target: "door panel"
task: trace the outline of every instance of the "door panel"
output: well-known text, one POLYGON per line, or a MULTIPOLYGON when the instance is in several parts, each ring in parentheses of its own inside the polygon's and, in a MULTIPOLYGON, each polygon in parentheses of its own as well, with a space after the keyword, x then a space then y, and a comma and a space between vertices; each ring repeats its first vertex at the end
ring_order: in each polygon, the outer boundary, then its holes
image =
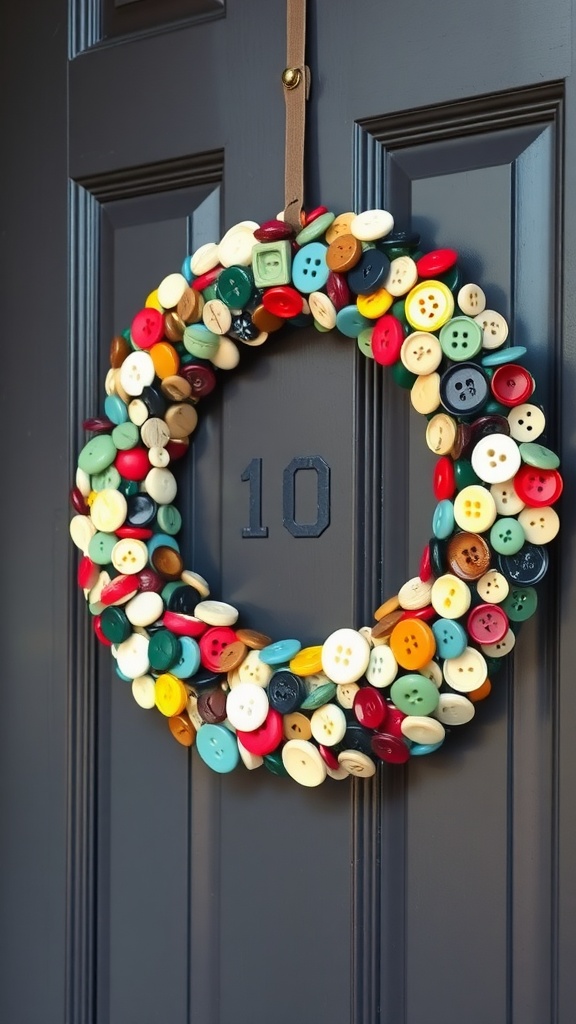
MULTIPOLYGON (((180 267, 183 256, 241 218, 268 219, 283 206, 285 0, 150 4, 52 1, 0 14, 5 94, 19 97, 2 108, 3 137, 11 142, 3 162, 2 305, 7 339, 20 338, 26 308, 29 371, 23 376, 21 348, 6 340, 2 414, 8 436, 4 499, 5 687, 1 732, 2 881, 0 1019, 8 1024, 147 1024, 311 1022, 570 1024, 573 1004, 574 899, 572 814, 574 603, 569 526, 575 490, 568 470, 563 500, 563 531, 535 618, 525 625, 512 666, 494 676, 492 696, 472 724, 434 757, 380 772, 375 780, 306 790, 262 771, 219 778, 173 741, 161 716, 138 709, 105 650, 97 650, 76 585, 66 500, 85 417, 101 410, 108 344, 165 274, 180 267), (16 523, 26 545, 14 543, 16 523)), ((413 225, 427 246, 453 245, 528 352, 549 419, 548 441, 570 467, 574 237, 570 4, 523 8, 443 3, 393 9, 374 0, 348 5, 309 2, 307 52, 313 83, 308 109, 307 203, 340 210, 388 206, 401 226, 413 225)), ((243 356, 242 366, 208 403, 179 483, 186 559, 212 583, 213 595, 240 605, 247 625, 317 643, 337 626, 370 623, 373 608, 414 572, 431 527, 430 459, 406 396, 357 353, 354 343, 307 328, 290 332, 243 356), (295 459, 312 458, 329 466, 330 523, 319 537, 294 537, 284 525, 284 475, 295 459), (251 486, 241 475, 254 459, 261 460, 263 537, 246 537, 251 486)), ((298 472, 296 520, 312 522, 315 514, 314 473, 298 472)))

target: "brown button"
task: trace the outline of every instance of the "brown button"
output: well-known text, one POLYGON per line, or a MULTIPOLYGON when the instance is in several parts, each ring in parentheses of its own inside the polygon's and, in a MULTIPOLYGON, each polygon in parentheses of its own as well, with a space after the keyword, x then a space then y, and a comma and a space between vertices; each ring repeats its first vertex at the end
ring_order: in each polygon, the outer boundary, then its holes
POLYGON ((252 323, 262 332, 271 333, 279 329, 284 325, 285 321, 268 310, 261 304, 255 308, 251 314, 252 323))
POLYGON ((168 719, 168 725, 171 732, 175 739, 183 746, 192 746, 196 735, 196 731, 187 714, 184 712, 180 714, 173 716, 168 719))
POLYGON ((394 595, 386 600, 374 613, 374 619, 378 621, 391 612, 395 611, 401 606, 397 595, 394 595))
POLYGON ((451 449, 450 454, 453 459, 457 460, 466 454, 472 442, 472 429, 471 424, 460 422, 457 427, 454 442, 451 449))
POLYGON ((249 649, 260 650, 272 643, 272 639, 268 636, 255 630, 247 629, 240 629, 236 630, 237 639, 246 645, 249 649))
POLYGON ((119 335, 113 338, 110 347, 110 366, 114 369, 119 368, 128 355, 132 350, 127 340, 123 336, 119 335))
POLYGON ((448 541, 446 555, 448 566, 453 574, 464 581, 479 579, 490 568, 491 552, 485 540, 479 535, 465 531, 455 535, 448 541))
POLYGON ((177 315, 187 324, 197 322, 200 320, 204 303, 204 300, 200 292, 192 288, 187 288, 180 299, 177 305, 176 310, 177 315))
POLYGON ((217 724, 224 721, 226 717, 226 694, 220 687, 202 690, 198 697, 197 707, 198 713, 204 722, 211 724, 217 724))
POLYGON ((382 616, 376 624, 371 630, 371 634, 374 639, 385 639, 389 638, 394 627, 404 614, 403 610, 400 608, 382 616))
POLYGON ((183 337, 184 331, 186 326, 183 320, 176 311, 173 310, 165 314, 164 319, 164 330, 166 338, 172 342, 181 341, 183 337))
POLYGON ((164 416, 165 422, 167 423, 170 433, 171 439, 181 439, 189 436, 195 430, 198 420, 198 414, 192 404, 186 403, 176 403, 167 410, 164 416))
POLYGON ((164 378, 161 382, 161 390, 164 395, 172 401, 176 402, 180 402, 184 401, 190 397, 192 393, 192 388, 189 382, 179 374, 175 374, 164 378))
POLYGON ((219 663, 220 671, 226 673, 235 669, 241 664, 246 656, 248 649, 247 645, 239 641, 234 641, 223 648, 220 656, 219 663))
POLYGON ((154 569, 166 579, 171 580, 179 580, 184 568, 184 563, 182 557, 179 552, 166 545, 160 545, 152 553, 150 560, 154 569))
POLYGON ((362 254, 362 245, 361 241, 351 234, 344 234, 335 239, 328 247, 325 254, 326 262, 330 270, 337 272, 346 272, 358 263, 362 254))

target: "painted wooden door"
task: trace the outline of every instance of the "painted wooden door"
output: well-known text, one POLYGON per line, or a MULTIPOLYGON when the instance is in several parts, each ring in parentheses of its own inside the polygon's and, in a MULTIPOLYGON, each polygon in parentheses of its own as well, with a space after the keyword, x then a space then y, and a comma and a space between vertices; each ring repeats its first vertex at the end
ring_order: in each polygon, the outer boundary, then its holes
MULTIPOLYGON (((307 58, 312 74, 306 153, 306 204, 341 211, 385 206, 428 247, 451 245, 529 350, 529 363, 549 415, 548 442, 561 450, 567 478, 561 509, 563 526, 536 616, 524 628, 511 671, 501 671, 474 722, 435 755, 400 769, 381 767, 376 778, 306 789, 263 770, 220 777, 173 740, 160 715, 140 709, 95 638, 76 584, 76 554, 70 543, 68 498, 85 417, 101 414, 109 343, 164 275, 180 267, 183 256, 240 220, 272 218, 283 207, 285 0, 115 0, 35 0, 2 7, 2 195, 3 437, 3 666, 1 732, 0 1018, 4 1024, 315 1024, 485 1024, 571 1024, 574 1004, 574 731, 573 428, 575 218, 571 203, 576 165, 571 5, 565 0, 523 6, 441 0, 435 5, 309 0, 307 58)), ((211 581, 213 596, 241 605, 248 626, 314 644, 338 627, 370 623, 374 608, 416 570, 431 516, 430 459, 404 394, 382 379, 347 340, 302 327, 249 352, 201 420, 180 490, 186 562, 211 581), (297 537, 285 526, 284 474, 312 457, 329 468, 329 524, 318 537, 297 537), (261 519, 267 536, 243 536, 250 526, 251 466, 261 471, 261 519)), ((315 473, 300 474, 296 522, 316 521, 315 473)))

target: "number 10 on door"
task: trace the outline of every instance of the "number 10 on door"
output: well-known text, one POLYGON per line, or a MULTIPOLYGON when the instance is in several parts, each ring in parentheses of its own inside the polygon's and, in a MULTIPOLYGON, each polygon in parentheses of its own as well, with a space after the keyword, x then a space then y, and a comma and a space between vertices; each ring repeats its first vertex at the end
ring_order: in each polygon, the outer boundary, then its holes
MULTIPOLYGON (((330 524, 330 468, 324 459, 319 456, 301 456, 293 458, 283 471, 282 484, 282 524, 295 538, 308 537, 319 537, 330 524), (304 523, 296 520, 296 483, 297 473, 307 471, 316 473, 316 517, 314 522, 304 523)), ((249 498, 248 525, 242 528, 242 537, 250 539, 268 537, 268 527, 262 524, 262 494, 263 462, 262 458, 253 458, 241 475, 241 480, 249 484, 249 498)))

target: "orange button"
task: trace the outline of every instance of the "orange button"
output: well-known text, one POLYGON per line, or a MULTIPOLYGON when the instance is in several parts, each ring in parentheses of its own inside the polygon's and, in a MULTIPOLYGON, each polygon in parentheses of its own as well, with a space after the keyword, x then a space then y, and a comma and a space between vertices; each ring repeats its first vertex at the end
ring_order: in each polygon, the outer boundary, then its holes
POLYGON ((413 618, 407 618, 397 623, 391 633, 389 645, 399 665, 410 670, 416 670, 425 666, 434 656, 436 649, 436 644, 433 632, 426 622, 413 618))
POLYGON ((178 372, 180 361, 179 355, 173 345, 166 341, 160 341, 151 347, 149 351, 157 376, 161 379, 172 376, 178 372))

